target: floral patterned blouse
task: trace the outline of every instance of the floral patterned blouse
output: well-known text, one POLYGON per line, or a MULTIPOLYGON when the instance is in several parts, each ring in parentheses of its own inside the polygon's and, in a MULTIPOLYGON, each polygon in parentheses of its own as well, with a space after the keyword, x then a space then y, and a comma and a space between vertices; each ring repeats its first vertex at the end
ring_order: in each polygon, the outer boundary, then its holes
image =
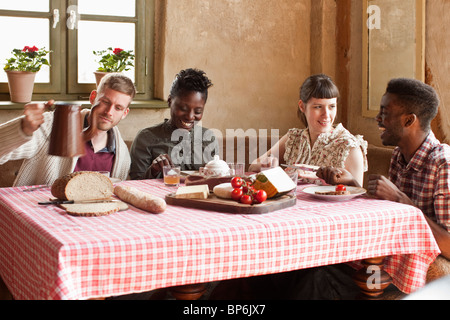
POLYGON ((319 166, 329 166, 343 168, 346 160, 349 155, 351 149, 358 147, 361 149, 364 159, 364 171, 368 170, 367 159, 367 148, 368 144, 361 135, 354 136, 339 123, 331 132, 321 134, 311 148, 309 133, 309 129, 299 129, 295 128, 289 130, 284 157, 285 162, 289 165, 298 164, 303 164, 319 166))

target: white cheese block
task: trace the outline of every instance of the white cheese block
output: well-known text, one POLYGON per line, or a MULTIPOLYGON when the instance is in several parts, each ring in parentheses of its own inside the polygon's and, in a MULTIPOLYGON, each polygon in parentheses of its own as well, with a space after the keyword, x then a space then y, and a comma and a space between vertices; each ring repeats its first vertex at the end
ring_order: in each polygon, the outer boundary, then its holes
POLYGON ((234 188, 232 187, 231 183, 223 183, 218 185, 213 188, 213 192, 217 197, 225 199, 231 199, 231 194, 234 188))
POLYGON ((175 195, 175 198, 180 199, 207 199, 209 195, 209 189, 208 185, 195 185, 191 186, 185 186, 179 187, 175 195))

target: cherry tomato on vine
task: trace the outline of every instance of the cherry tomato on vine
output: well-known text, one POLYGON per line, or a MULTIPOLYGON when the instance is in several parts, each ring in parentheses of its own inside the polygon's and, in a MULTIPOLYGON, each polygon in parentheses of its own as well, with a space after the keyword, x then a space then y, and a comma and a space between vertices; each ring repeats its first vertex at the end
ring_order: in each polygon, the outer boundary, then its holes
POLYGON ((254 197, 257 202, 258 203, 262 203, 267 200, 267 193, 263 190, 257 190, 257 191, 254 197))
POLYGON ((252 182, 244 182, 243 186, 242 187, 244 194, 246 194, 251 193, 254 189, 254 188, 251 183, 252 182))
POLYGON ((240 201, 241 203, 246 204, 252 204, 253 202, 253 200, 251 196, 247 194, 245 194, 241 197, 240 201))
POLYGON ((233 188, 239 188, 243 186, 241 185, 243 185, 245 181, 240 177, 234 177, 233 179, 232 177, 231 184, 233 188))
POLYGON ((232 199, 236 201, 240 201, 241 198, 243 194, 243 190, 240 188, 236 188, 232 191, 231 195, 232 199))

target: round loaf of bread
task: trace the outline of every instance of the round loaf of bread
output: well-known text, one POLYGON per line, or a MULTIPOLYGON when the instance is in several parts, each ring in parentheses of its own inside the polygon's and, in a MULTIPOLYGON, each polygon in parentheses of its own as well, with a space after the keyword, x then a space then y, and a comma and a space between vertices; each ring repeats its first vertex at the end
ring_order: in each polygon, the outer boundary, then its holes
POLYGON ((217 197, 225 199, 229 199, 233 198, 231 196, 232 192, 234 189, 231 184, 232 183, 223 183, 218 185, 213 188, 213 192, 217 197))
POLYGON ((62 177, 56 180, 52 185, 51 192, 54 197, 61 200, 79 201, 88 200, 108 199, 112 197, 114 188, 110 179, 106 176, 97 172, 84 171, 80 172, 75 172, 62 177))

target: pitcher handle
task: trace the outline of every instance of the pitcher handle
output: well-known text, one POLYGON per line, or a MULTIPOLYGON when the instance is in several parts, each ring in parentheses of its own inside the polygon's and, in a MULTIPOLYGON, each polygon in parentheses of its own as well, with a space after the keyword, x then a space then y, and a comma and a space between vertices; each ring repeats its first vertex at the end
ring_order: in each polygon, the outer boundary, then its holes
POLYGON ((84 129, 82 133, 82 138, 84 142, 86 142, 92 139, 95 134, 96 130, 94 129, 97 128, 97 118, 95 117, 93 117, 93 111, 98 105, 99 104, 94 104, 91 109, 88 120, 89 122, 89 126, 84 129))

